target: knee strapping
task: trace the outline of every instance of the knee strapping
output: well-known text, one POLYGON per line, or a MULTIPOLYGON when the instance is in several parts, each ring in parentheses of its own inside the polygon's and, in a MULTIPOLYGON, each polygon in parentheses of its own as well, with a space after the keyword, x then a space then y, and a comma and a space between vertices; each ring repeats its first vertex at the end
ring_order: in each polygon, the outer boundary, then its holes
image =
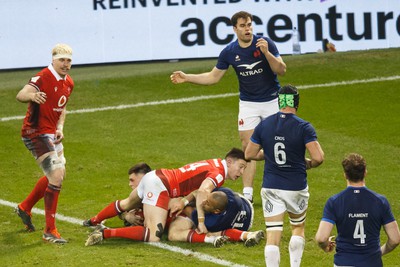
POLYGON ((289 218, 291 226, 292 225, 299 225, 305 222, 306 218, 306 213, 301 216, 302 217, 296 218, 289 218))
POLYGON ((59 158, 56 153, 52 153, 43 160, 41 164, 41 167, 46 176, 50 174, 53 171, 59 168, 64 168, 64 163, 63 159, 59 158))
POLYGON ((283 221, 278 221, 280 222, 265 222, 266 227, 266 231, 283 231, 283 221))

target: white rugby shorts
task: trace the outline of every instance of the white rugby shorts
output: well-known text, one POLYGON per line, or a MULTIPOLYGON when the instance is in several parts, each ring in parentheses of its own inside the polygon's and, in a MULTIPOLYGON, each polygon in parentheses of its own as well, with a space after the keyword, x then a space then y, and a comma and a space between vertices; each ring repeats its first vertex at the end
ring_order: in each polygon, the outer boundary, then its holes
POLYGON ((137 191, 139 198, 141 198, 143 204, 148 204, 148 205, 161 207, 168 210, 168 204, 169 198, 167 189, 160 178, 156 175, 156 171, 151 171, 144 176, 137 187, 137 191))
POLYGON ((241 131, 251 130, 255 128, 261 121, 267 117, 276 113, 279 111, 278 98, 277 98, 267 102, 256 102, 244 101, 240 100, 239 103, 238 126, 238 130, 241 131))
POLYGON ((261 193, 262 202, 264 217, 270 217, 275 216, 281 214, 285 212, 289 212, 295 214, 301 214, 307 210, 309 197, 308 186, 304 189, 299 191, 293 191, 276 189, 262 188, 261 193))

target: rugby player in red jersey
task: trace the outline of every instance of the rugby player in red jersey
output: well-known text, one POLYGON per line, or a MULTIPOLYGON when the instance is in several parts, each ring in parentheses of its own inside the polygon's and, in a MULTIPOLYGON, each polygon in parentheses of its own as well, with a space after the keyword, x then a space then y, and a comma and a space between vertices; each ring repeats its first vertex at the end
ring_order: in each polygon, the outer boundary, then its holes
POLYGON ((66 114, 66 107, 69 97, 72 92, 74 86, 74 82, 68 73, 71 68, 72 58, 72 50, 67 44, 57 44, 52 50, 52 63, 34 76, 30 80, 17 94, 16 99, 23 103, 28 103, 28 109, 23 124, 21 134, 24 144, 34 157, 37 163, 43 171, 44 176, 40 178, 31 192, 16 208, 16 212, 20 217, 25 226, 28 231, 36 231, 31 219, 31 210, 36 203, 44 197, 46 225, 43 235, 43 240, 54 243, 66 243, 67 241, 61 237, 56 228, 55 221, 55 217, 59 195, 61 188, 62 182, 65 176, 65 159, 63 153, 63 148, 62 141, 64 137, 63 130, 66 114))

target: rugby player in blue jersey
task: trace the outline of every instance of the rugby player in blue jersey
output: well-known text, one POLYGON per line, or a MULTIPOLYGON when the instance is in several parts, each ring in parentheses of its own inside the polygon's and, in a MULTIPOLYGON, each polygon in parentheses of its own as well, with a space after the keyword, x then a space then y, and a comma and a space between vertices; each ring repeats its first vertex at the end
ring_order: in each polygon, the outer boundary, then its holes
POLYGON ((221 247, 227 240, 235 242, 243 241, 245 247, 250 247, 259 243, 264 237, 264 231, 260 230, 259 231, 249 232, 253 222, 254 210, 252 205, 249 200, 228 188, 221 187, 213 190, 201 204, 205 212, 205 218, 198 217, 197 211, 189 205, 184 210, 183 206, 195 201, 197 191, 193 191, 192 193, 176 202, 177 206, 170 204, 171 208, 171 214, 174 214, 175 210, 183 210, 185 216, 177 216, 171 223, 169 227, 168 238, 171 241, 186 241, 192 243, 212 243, 216 247, 221 247), (207 233, 198 233, 196 230, 200 219, 202 219, 208 231, 207 233))
POLYGON ((345 157, 342 163, 344 171, 344 175, 347 181, 347 188, 341 192, 329 198, 325 206, 322 219, 319 226, 316 236, 316 240, 319 245, 324 251, 329 252, 333 251, 336 245, 336 253, 334 257, 334 265, 338 267, 343 266, 368 267, 383 267, 382 256, 390 252, 398 246, 400 242, 400 234, 398 225, 392 213, 388 200, 382 195, 380 195, 367 188, 365 182, 365 175, 367 174, 366 161, 360 154, 352 153, 345 157), (387 240, 385 244, 380 247, 380 233, 382 225, 387 236, 387 240), (335 241, 331 233, 335 224, 337 229, 337 237, 335 241))
POLYGON ((264 120, 256 127, 245 152, 246 159, 265 160, 263 182, 261 192, 262 202, 267 234, 267 240, 265 250, 266 266, 279 266, 280 258, 279 246, 283 229, 284 213, 288 213, 292 230, 292 234, 289 245, 289 250, 291 267, 300 266, 305 244, 305 222, 309 196, 306 169, 314 168, 320 165, 324 159, 324 154, 318 141, 314 127, 308 122, 300 118, 296 114, 299 103, 299 96, 297 88, 291 85, 286 85, 281 88, 278 93, 280 111, 264 120), (309 153, 310 158, 305 158, 306 149, 309 153))
MULTIPOLYGON (((238 121, 239 136, 242 144, 242 149, 244 152, 254 129, 259 123, 263 119, 279 111, 278 105, 277 94, 280 86, 277 75, 284 75, 286 71, 286 65, 281 57, 275 44, 269 37, 257 36, 253 34, 253 16, 246 11, 240 11, 232 16, 231 21, 237 40, 231 43, 223 49, 218 58, 216 66, 209 72, 198 74, 187 74, 181 71, 175 71, 170 76, 172 83, 176 84, 187 82, 202 85, 212 85, 218 83, 231 65, 235 71, 238 79, 240 95, 238 121)), ((256 171, 256 162, 253 161, 248 163, 244 173, 242 177, 243 181, 243 195, 247 198, 252 201, 253 195, 253 181, 256 171)))

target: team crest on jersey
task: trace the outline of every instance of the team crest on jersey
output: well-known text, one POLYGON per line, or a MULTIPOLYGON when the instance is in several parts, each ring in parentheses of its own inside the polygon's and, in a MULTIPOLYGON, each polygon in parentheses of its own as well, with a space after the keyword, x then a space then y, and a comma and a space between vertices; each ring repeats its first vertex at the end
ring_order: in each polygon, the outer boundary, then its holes
POLYGON ((253 54, 254 58, 260 57, 261 53, 259 49, 258 49, 254 51, 253 54))
POLYGON ((57 92, 58 91, 58 87, 54 87, 54 91, 57 92))
POLYGON ((244 120, 242 119, 240 119, 238 123, 240 125, 238 126, 243 126, 244 124, 244 120))
POLYGON ((235 57, 235 61, 240 61, 240 59, 239 55, 236 55, 235 57))
POLYGON ((152 192, 148 192, 147 194, 147 198, 149 198, 149 199, 153 197, 153 193, 152 192))

